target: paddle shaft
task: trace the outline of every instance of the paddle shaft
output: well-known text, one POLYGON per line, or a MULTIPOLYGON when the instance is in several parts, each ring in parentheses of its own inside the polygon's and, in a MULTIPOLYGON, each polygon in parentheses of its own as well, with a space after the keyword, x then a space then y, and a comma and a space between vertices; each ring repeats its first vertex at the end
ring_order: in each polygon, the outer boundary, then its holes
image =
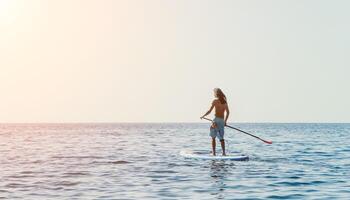
MULTIPOLYGON (((227 125, 225 125, 225 126, 230 128, 241 132, 253 137, 258 139, 268 144, 272 144, 272 142, 270 141, 265 140, 259 137, 254 135, 247 132, 231 126, 227 125)), ((214 121, 205 117, 203 117, 203 119, 213 122, 214 121)))

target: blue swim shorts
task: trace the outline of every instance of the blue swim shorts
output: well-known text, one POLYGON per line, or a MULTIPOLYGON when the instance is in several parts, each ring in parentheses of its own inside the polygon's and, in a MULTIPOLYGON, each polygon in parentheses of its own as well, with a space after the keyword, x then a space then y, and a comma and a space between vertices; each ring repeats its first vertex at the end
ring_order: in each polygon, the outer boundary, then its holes
POLYGON ((211 126, 210 129, 210 135, 213 139, 214 138, 218 137, 219 140, 223 140, 224 138, 224 130, 225 124, 224 119, 216 117, 215 117, 213 121, 213 124, 214 122, 216 126, 215 127, 211 126))

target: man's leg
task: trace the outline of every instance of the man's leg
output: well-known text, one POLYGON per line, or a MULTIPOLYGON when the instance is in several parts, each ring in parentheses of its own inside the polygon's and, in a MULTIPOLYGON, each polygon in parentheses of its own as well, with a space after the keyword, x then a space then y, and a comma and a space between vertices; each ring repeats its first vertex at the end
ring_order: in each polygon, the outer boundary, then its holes
POLYGON ((212 137, 212 152, 215 157, 216 154, 216 141, 215 137, 212 137))
POLYGON ((220 142, 221 142, 222 152, 223 152, 222 155, 225 156, 226 156, 225 149, 225 143, 224 139, 221 139, 220 142))

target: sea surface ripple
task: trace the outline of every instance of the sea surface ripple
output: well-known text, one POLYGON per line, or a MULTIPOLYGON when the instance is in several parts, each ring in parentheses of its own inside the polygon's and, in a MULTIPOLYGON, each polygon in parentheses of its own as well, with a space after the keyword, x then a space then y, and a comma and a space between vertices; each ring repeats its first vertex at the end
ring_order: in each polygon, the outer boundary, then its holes
POLYGON ((272 145, 265 144, 253 138, 238 132, 227 129, 225 134, 229 150, 241 152, 250 156, 250 160, 245 162, 198 160, 185 159, 178 153, 183 149, 210 150, 210 139, 208 135, 208 124, 175 123, 153 124, 114 124, 109 124, 0 124, 0 199, 137 199, 350 199, 350 124, 257 124, 241 123, 234 126, 273 141, 272 145))

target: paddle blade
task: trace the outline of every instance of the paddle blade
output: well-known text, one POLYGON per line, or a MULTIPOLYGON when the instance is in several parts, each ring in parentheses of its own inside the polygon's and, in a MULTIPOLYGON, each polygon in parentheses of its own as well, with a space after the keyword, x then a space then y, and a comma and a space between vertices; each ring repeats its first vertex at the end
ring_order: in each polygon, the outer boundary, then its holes
POLYGON ((272 144, 272 141, 268 141, 264 140, 263 141, 268 144, 272 144))

